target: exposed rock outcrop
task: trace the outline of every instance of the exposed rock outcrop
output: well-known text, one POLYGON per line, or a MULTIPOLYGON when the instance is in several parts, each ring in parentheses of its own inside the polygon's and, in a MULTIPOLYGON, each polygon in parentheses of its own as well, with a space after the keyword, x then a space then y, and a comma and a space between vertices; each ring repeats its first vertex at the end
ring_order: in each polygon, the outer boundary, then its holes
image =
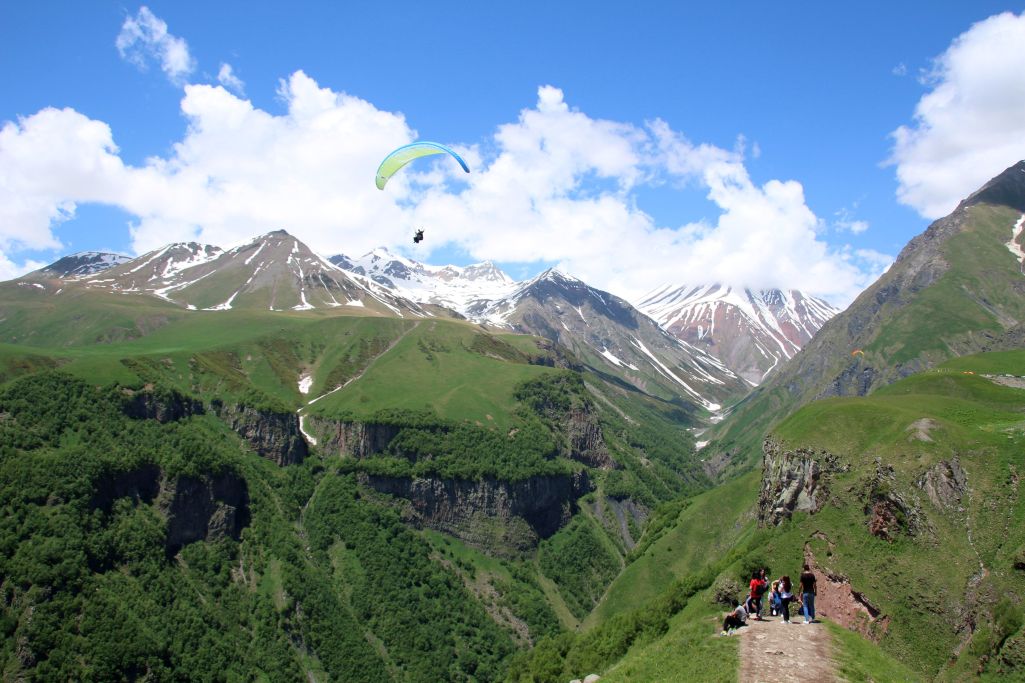
POLYGON ((355 422, 330 420, 311 415, 305 417, 306 430, 315 437, 323 453, 327 455, 336 455, 361 459, 384 450, 397 435, 402 427, 390 424, 378 424, 370 422, 355 422))
POLYGON ((592 505, 595 516, 610 534, 619 537, 625 550, 629 551, 635 547, 649 513, 647 508, 630 499, 619 499, 608 497, 598 496, 592 505))
POLYGON ((918 486, 924 490, 933 504, 942 511, 953 510, 962 510, 961 502, 968 489, 966 472, 961 467, 959 461, 956 457, 952 460, 938 463, 927 471, 918 481, 918 486))
POLYGON ((569 451, 568 457, 591 467, 608 470, 619 466, 610 455, 595 414, 587 405, 580 408, 569 411, 564 420, 564 428, 567 435, 569 451))
POLYGON ((839 457, 824 450, 811 450, 802 448, 790 449, 770 435, 763 443, 764 456, 762 481, 759 499, 759 522, 763 525, 777 525, 790 518, 795 511, 814 513, 821 509, 828 497, 828 474, 846 471, 850 466, 841 463, 839 457))
POLYGON ((180 420, 186 417, 204 413, 202 401, 185 396, 174 390, 167 390, 155 391, 151 385, 140 391, 136 391, 126 388, 122 388, 123 409, 126 415, 134 419, 154 419, 162 423, 180 420))
POLYGON ((261 410, 243 404, 227 405, 215 400, 213 406, 215 412, 260 455, 273 461, 280 466, 284 466, 299 463, 308 455, 308 446, 300 431, 299 419, 296 413, 261 410))
POLYGON ((167 517, 167 535, 165 545, 169 555, 173 555, 184 546, 195 541, 228 537, 238 540, 242 530, 249 524, 248 492, 245 480, 233 472, 227 471, 216 475, 200 477, 183 475, 163 480, 158 498, 158 507, 167 517))
POLYGON ((244 479, 232 470, 197 477, 188 475, 167 476, 156 464, 147 464, 132 470, 104 473, 93 482, 94 492, 91 507, 109 511, 116 500, 128 497, 141 504, 154 504, 167 520, 165 547, 168 555, 172 555, 186 545, 199 540, 212 540, 229 537, 238 540, 242 531, 250 522, 248 487, 244 479))
POLYGON ((916 504, 907 494, 899 489, 893 467, 883 463, 877 457, 875 473, 860 483, 859 497, 864 501, 864 511, 868 518, 868 531, 883 540, 893 541, 900 532, 915 536, 928 530, 928 523, 916 504))
POLYGON ((502 481, 489 477, 479 480, 395 477, 379 475, 360 475, 361 482, 379 492, 402 498, 410 502, 409 521, 418 526, 431 528, 449 533, 486 550, 493 550, 510 545, 519 550, 529 549, 541 538, 551 537, 572 515, 578 498, 592 488, 586 473, 582 471, 571 475, 540 475, 517 481, 502 481))

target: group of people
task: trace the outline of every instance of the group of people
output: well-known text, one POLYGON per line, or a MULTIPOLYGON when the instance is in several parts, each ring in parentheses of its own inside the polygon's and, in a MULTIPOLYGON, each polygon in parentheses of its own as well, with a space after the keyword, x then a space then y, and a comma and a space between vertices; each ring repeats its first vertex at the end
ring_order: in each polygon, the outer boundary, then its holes
POLYGON ((762 612, 762 601, 765 594, 769 593, 769 608, 771 616, 781 615, 783 623, 790 623, 790 605, 795 602, 799 605, 804 618, 803 624, 817 623, 815 616, 815 597, 817 593, 816 578, 809 565, 805 563, 799 578, 800 594, 794 593, 794 587, 788 574, 769 584, 767 568, 755 570, 751 576, 748 598, 724 616, 722 635, 730 635, 733 630, 745 625, 749 616, 754 620, 763 621, 762 612))

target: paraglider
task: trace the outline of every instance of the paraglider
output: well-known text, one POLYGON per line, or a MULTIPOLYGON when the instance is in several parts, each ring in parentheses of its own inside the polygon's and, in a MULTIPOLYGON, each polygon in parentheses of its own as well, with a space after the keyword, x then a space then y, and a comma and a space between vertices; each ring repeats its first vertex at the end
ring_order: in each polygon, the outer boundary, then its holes
POLYGON ((422 228, 417 230, 414 236, 413 240, 414 244, 417 244, 423 240, 424 236, 424 231, 422 228))
POLYGON ((851 352, 851 356, 853 357, 859 354, 863 357, 865 356, 864 352, 860 349, 855 349, 855 350, 851 352))
POLYGON ((383 190, 389 179, 400 169, 414 160, 421 157, 440 154, 449 154, 457 161, 466 173, 470 172, 466 163, 457 153, 447 146, 438 143, 426 141, 421 141, 405 145, 396 149, 386 156, 378 168, 375 182, 378 189, 383 190))

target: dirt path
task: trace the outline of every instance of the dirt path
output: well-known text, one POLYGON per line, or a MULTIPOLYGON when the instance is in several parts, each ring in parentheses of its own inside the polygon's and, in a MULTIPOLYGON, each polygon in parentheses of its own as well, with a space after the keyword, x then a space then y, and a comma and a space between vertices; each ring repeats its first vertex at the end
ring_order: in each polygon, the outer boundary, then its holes
POLYGON ((812 681, 818 683, 839 681, 830 654, 830 636, 822 624, 803 625, 799 616, 788 625, 778 617, 765 617, 765 621, 748 620, 748 626, 740 629, 737 635, 740 639, 740 683, 805 683, 812 681))

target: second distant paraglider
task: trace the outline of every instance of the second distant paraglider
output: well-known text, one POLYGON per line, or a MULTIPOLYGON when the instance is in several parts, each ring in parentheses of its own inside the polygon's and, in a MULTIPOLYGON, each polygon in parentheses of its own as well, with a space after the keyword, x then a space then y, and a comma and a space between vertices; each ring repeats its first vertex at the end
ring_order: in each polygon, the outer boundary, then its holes
MULTIPOLYGON (((378 189, 383 190, 387 182, 397 171, 417 158, 440 154, 449 154, 457 161, 466 173, 470 172, 469 168, 464 160, 452 149, 439 143, 424 141, 404 145, 394 150, 383 159, 377 171, 375 182, 378 189)), ((418 243, 423 240, 424 231, 421 227, 414 236, 414 243, 418 243)))

